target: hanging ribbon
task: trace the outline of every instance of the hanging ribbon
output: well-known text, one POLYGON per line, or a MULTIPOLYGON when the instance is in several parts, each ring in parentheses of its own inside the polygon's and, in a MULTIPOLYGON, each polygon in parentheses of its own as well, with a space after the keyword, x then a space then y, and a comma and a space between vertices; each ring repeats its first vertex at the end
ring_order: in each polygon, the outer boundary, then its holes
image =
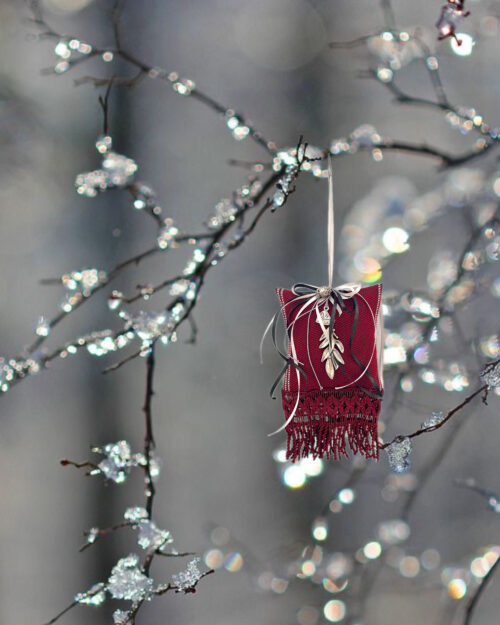
MULTIPOLYGON (((271 388, 271 395, 274 399, 274 391, 290 366, 294 369, 297 377, 297 399, 294 408, 286 421, 280 428, 267 436, 271 436, 284 430, 294 418, 300 402, 301 376, 307 377, 298 358, 294 337, 295 322, 308 315, 308 327, 310 318, 314 316, 321 329, 322 336, 330 342, 333 336, 335 316, 346 312, 354 314, 354 318, 349 343, 352 358, 362 372, 354 379, 342 386, 332 387, 332 390, 340 390, 352 386, 356 386, 373 397, 380 398, 381 394, 377 385, 368 371, 375 353, 375 342, 368 362, 365 367, 353 352, 353 342, 356 331, 359 313, 358 298, 365 303, 371 315, 375 332, 376 326, 375 316, 367 301, 360 293, 361 287, 360 283, 347 283, 333 288, 334 248, 334 208, 333 179, 331 157, 328 156, 328 285, 320 287, 305 283, 296 283, 291 289, 295 297, 283 304, 271 320, 265 330, 260 343, 260 357, 262 362, 262 353, 264 340, 270 330, 275 348, 286 363, 271 388), (288 318, 297 311, 294 319, 286 326, 289 354, 285 355, 277 345, 276 334, 278 322, 284 311, 287 306, 293 306, 288 311, 288 318), (374 394, 360 387, 358 383, 366 373, 377 392, 374 394), (328 326, 324 321, 320 311, 328 310, 332 310, 328 326), (350 299, 353 303, 351 310, 347 304, 350 299)), ((323 389, 309 356, 309 362, 321 390, 323 389)), ((339 364, 340 369, 345 373, 345 369, 339 364)), ((307 348, 309 354, 309 343, 307 348)))

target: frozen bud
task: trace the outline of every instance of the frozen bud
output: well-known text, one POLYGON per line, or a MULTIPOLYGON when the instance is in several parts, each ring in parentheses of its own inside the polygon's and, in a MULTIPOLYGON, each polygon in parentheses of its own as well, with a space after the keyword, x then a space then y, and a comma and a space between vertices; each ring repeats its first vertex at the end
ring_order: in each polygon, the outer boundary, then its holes
POLYGON ((395 441, 390 444, 386 449, 388 459, 391 470, 396 473, 404 473, 410 470, 411 467, 410 456, 412 449, 411 440, 407 437, 398 437, 395 441))

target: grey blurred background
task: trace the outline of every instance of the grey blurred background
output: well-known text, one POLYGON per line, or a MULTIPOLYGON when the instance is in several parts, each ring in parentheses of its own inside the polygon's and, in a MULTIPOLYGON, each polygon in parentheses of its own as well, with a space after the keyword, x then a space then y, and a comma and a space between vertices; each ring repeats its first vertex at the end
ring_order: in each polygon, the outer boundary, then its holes
MULTIPOLYGON (((244 246, 210 274, 197 311, 198 345, 177 344, 158 349, 154 407, 158 451, 165 461, 157 498, 156 521, 173 532, 179 549, 203 552, 211 548, 210 526, 228 527, 245 559, 238 574, 222 569, 202 583, 196 596, 168 596, 151 604, 140 617, 140 623, 290 624, 303 604, 320 607, 329 597, 319 588, 293 582, 286 594, 261 593, 255 580, 260 571, 278 569, 309 534, 311 519, 345 478, 349 463, 331 464, 323 476, 297 492, 284 487, 271 453, 281 441, 265 436, 281 422, 280 405, 269 400, 268 389, 279 363, 270 354, 264 367, 258 363, 258 340, 276 306, 273 288, 324 276, 326 184, 304 176, 285 209, 265 218, 244 246)), ((377 30, 383 24, 378 4, 370 0, 179 0, 128 2, 123 18, 125 47, 146 61, 193 78, 201 89, 245 114, 279 145, 295 145, 300 133, 313 145, 327 146, 332 138, 348 134, 361 123, 372 123, 382 134, 413 141, 427 140, 454 152, 470 145, 434 113, 397 107, 380 86, 357 75, 370 64, 366 48, 329 51, 328 40, 346 40, 377 30)), ((107 361, 80 354, 15 387, 3 398, 0 431, 0 623, 42 624, 68 603, 73 594, 106 577, 115 560, 135 549, 132 534, 117 534, 78 555, 84 529, 116 523, 125 507, 142 501, 140 478, 108 487, 58 463, 62 457, 86 459, 89 446, 125 438, 139 448, 143 434, 144 361, 138 359, 112 375, 100 375, 107 361)), ((53 43, 30 40, 29 11, 23 2, 0 0, 0 201, 2 205, 0 239, 0 353, 10 357, 31 341, 38 316, 54 314, 62 291, 38 281, 83 267, 107 268, 148 246, 154 237, 154 223, 131 210, 129 200, 118 191, 90 200, 75 195, 74 175, 97 166, 94 142, 102 127, 96 89, 72 86, 75 75, 107 70, 99 63, 63 76, 42 76, 40 70, 53 65, 53 43)), ((178 97, 160 81, 144 81, 134 90, 116 89, 111 96, 110 130, 118 151, 138 160, 141 178, 153 186, 165 211, 188 231, 198 229, 216 202, 244 182, 246 172, 227 165, 228 158, 255 159, 264 156, 251 141, 235 142, 214 113, 193 100, 178 97)), ((498 484, 498 406, 493 398, 489 406, 470 416, 445 461, 421 496, 412 514, 412 536, 407 550, 417 554, 427 547, 439 548, 443 563, 460 561, 479 547, 498 541, 498 522, 472 494, 452 488, 452 478, 471 474, 491 486, 498 484)), ((483 40, 470 57, 459 60, 442 44, 441 69, 451 101, 474 106, 494 121, 499 97, 500 43, 495 36, 483 40)), ((361 153, 336 164, 337 220, 384 175, 408 176, 420 193, 438 184, 444 176, 432 160, 390 153, 380 164, 361 153)), ((364 625, 442 623, 441 588, 413 578, 393 584, 390 574, 380 576, 369 598, 364 625)), ((365 544, 379 521, 397 517, 400 502, 383 502, 379 493, 388 469, 384 459, 367 471, 355 504, 330 526, 329 549, 339 551, 365 544)), ((104 46, 112 38, 107 12, 112 4, 101 0, 46 0, 47 17, 58 29, 104 46)), ((460 225, 450 221, 431 230, 415 249, 384 275, 385 287, 423 287, 429 252, 443 245, 462 245, 460 225)), ((113 324, 102 293, 60 325, 52 344, 113 324)), ((164 255, 129 272, 113 286, 130 292, 137 282, 156 282, 178 266, 182 251, 164 255)), ((433 27, 440 3, 429 0, 393 2, 399 25, 433 27)), ((111 623, 111 605, 99 610, 78 608, 61 621, 77 625, 111 623)), ((427 389, 414 400, 427 409, 446 409, 458 403, 460 395, 427 389)), ((476 625, 497 623, 496 585, 476 612, 476 625)), ((407 89, 426 93, 422 69, 411 65, 401 76, 407 89)), ((498 2, 469 2, 475 15, 466 28, 473 34, 481 15, 496 14, 498 2)), ((395 417, 399 431, 418 426, 422 414, 400 409, 395 417)), ((417 471, 442 434, 437 433, 417 446, 414 461, 417 471)), ((154 565, 157 580, 166 579, 182 565, 168 560, 154 565)), ((160 309, 162 296, 149 308, 160 309)))

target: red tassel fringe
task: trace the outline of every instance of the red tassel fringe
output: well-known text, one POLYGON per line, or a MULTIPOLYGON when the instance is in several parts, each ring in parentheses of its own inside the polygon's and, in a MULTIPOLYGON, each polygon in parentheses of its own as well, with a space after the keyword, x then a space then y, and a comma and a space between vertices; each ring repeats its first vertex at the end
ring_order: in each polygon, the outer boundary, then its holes
MULTIPOLYGON (((292 422, 286 427, 287 435, 287 459, 294 462, 303 457, 322 458, 340 460, 343 456, 348 457, 347 446, 355 454, 360 454, 368 458, 379 458, 379 450, 377 428, 377 422, 382 400, 373 398, 360 390, 334 391, 330 390, 300 391, 300 399, 292 422)), ((282 399, 286 420, 291 415, 297 401, 297 392, 282 389, 282 399)))

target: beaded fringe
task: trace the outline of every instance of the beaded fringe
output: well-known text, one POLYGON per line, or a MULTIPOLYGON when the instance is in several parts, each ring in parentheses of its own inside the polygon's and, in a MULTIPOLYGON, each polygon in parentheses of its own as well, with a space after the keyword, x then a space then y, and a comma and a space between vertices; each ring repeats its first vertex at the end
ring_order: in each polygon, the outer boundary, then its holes
MULTIPOLYGON (((348 457, 348 447, 354 455, 359 454, 369 458, 379 459, 379 450, 377 428, 377 421, 382 400, 373 398, 360 391, 300 391, 299 403, 292 421, 286 428, 287 434, 287 459, 294 462, 304 457, 321 458, 339 460, 343 457, 348 457)), ((291 415, 297 401, 297 392, 282 389, 283 408, 287 419, 291 415)))

